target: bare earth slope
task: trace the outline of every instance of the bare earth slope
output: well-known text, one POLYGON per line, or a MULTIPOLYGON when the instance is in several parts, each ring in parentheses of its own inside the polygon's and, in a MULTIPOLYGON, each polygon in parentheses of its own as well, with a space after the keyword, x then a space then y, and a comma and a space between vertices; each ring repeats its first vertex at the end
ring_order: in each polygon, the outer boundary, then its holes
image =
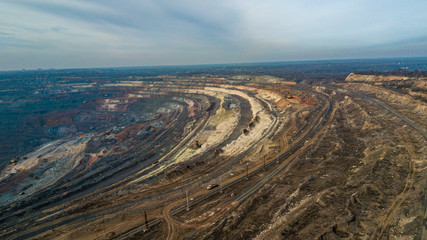
POLYGON ((1 173, 2 186, 0 225, 0 238, 7 239, 261 239, 426 239, 427 163, 426 114, 427 106, 422 94, 425 89, 425 79, 389 76, 350 74, 345 82, 305 85, 288 82, 276 77, 239 75, 227 76, 198 75, 183 77, 162 75, 160 81, 131 78, 97 86, 103 89, 118 89, 128 93, 100 102, 101 107, 110 111, 129 107, 129 102, 162 100, 162 107, 156 108, 155 113, 117 128, 67 138, 51 143, 8 164, 1 173))

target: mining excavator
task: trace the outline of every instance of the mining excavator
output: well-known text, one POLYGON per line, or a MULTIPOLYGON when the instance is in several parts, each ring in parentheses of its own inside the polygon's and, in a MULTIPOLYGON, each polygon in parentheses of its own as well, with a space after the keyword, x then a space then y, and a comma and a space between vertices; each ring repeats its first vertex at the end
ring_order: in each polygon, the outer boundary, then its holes
POLYGON ((201 145, 200 141, 196 140, 194 144, 194 148, 196 148, 196 149, 201 147, 201 145))

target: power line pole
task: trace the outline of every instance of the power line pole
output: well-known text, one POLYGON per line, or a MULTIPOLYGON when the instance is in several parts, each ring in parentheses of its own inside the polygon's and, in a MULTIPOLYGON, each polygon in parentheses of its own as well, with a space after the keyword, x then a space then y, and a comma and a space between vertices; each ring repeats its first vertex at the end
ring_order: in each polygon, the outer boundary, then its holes
POLYGON ((50 221, 49 222, 51 231, 54 232, 53 224, 52 223, 53 219, 50 221))
POLYGON ((147 232, 148 230, 148 220, 146 211, 144 211, 145 222, 145 226, 147 232))
POLYGON ((186 211, 187 211, 191 210, 189 208, 189 201, 188 194, 188 190, 186 190, 186 196, 187 204, 186 211))
POLYGON ((104 237, 106 237, 106 232, 105 225, 104 214, 102 214, 102 218, 103 226, 104 237))
POLYGON ((265 154, 264 157, 264 163, 263 170, 266 170, 265 166, 266 156, 265 154))

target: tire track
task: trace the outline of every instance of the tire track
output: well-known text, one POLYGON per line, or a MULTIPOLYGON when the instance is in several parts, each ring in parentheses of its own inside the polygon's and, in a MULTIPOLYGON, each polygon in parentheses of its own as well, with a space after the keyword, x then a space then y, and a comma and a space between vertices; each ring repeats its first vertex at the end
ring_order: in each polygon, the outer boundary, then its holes
MULTIPOLYGON (((409 168, 410 171, 407 176, 405 186, 403 190, 395 199, 385 215, 381 219, 379 224, 377 225, 369 238, 370 240, 377 239, 381 239, 385 231, 390 224, 393 216, 397 211, 409 195, 409 191, 412 187, 414 183, 415 166, 415 162, 416 156, 415 151, 407 133, 404 134, 405 139, 408 143, 408 151, 410 155, 409 168)), ((427 140, 427 133, 413 122, 390 107, 380 101, 363 94, 349 90, 347 90, 351 93, 360 97, 371 101, 377 104, 391 113, 403 121, 414 129, 422 135, 425 140, 427 140)), ((424 219, 421 224, 420 239, 422 239, 424 230, 424 219)), ((426 208, 427 202, 425 202, 423 218, 426 216, 427 206, 426 208)), ((327 86, 333 88, 343 90, 343 89, 331 86, 327 86)))
POLYGON ((400 207, 409 195, 410 190, 414 183, 415 167, 415 163, 416 155, 412 143, 409 138, 409 136, 405 133, 404 135, 405 139, 408 143, 407 145, 407 149, 410 155, 409 164, 409 172, 406 178, 405 186, 401 193, 397 195, 395 199, 387 211, 387 212, 382 218, 380 222, 376 227, 371 235, 370 240, 377 239, 381 239, 385 231, 392 222, 393 218, 392 218, 400 208, 400 207))

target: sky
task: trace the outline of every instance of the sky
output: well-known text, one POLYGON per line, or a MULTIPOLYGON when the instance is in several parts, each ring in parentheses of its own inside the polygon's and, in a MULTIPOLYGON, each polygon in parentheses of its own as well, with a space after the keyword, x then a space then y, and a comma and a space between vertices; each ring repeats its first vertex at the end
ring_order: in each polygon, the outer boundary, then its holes
POLYGON ((94 0, 90 1, 76 0, 52 0, 48 1, 36 0, 0 0, 0 70, 48 68, 72 68, 202 64, 291 61, 306 60, 372 58, 409 57, 427 57, 427 0, 325 0, 321 1, 307 0, 203 0, 119 0, 94 0))

